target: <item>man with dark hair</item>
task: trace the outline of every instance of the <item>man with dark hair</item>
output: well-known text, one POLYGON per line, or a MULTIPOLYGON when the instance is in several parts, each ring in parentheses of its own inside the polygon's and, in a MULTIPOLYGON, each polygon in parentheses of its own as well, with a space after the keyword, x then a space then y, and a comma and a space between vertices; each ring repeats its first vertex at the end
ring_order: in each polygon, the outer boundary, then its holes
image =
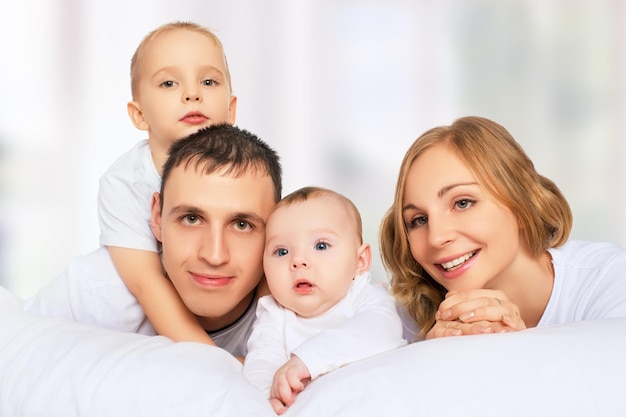
MULTIPOLYGON (((161 191, 153 195, 151 225, 154 235, 161 244, 161 254, 164 270, 186 306, 195 316, 217 345, 240 357, 246 355, 246 343, 254 321, 257 299, 269 293, 264 279, 262 262, 265 236, 265 222, 281 196, 282 188, 280 163, 276 152, 250 132, 231 125, 221 124, 205 128, 173 144, 163 170, 161 191)), ((27 309, 49 316, 63 317, 120 330, 154 334, 136 300, 124 286, 106 251, 101 249, 74 260, 64 273, 27 303, 27 309)))

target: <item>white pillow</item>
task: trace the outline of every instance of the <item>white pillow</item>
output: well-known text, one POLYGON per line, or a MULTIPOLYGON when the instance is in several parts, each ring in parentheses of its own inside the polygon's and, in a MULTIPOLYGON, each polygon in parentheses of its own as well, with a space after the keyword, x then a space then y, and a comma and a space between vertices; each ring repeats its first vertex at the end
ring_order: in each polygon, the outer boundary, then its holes
POLYGON ((125 333, 93 327, 70 321, 38 317, 21 311, 19 300, 0 287, 0 408, 0 416, 44 417, 62 417, 83 416, 87 417, 122 416, 178 417, 187 416, 274 416, 273 412, 266 399, 246 381, 241 371, 241 364, 224 350, 199 343, 175 343, 164 337, 125 333))
MULTIPOLYGON (((317 379, 303 391, 285 417, 353 416, 429 416, 611 416, 623 415, 626 408, 626 322, 625 318, 582 322, 506 334, 448 338, 416 343, 339 369, 317 379)), ((0 417, 20 417, 189 416, 275 416, 266 399, 243 378, 240 364, 223 350, 195 343, 174 343, 163 337, 152 337, 85 326, 74 322, 36 317, 22 312, 19 300, 0 287, 0 417)))
POLYGON ((552 327, 535 328, 516 333, 455 337, 415 343, 345 367, 321 377, 309 385, 298 397, 285 416, 316 417, 329 415, 366 417, 371 416, 479 416, 483 417, 538 416, 617 416, 626 414, 626 318, 581 322, 552 327))

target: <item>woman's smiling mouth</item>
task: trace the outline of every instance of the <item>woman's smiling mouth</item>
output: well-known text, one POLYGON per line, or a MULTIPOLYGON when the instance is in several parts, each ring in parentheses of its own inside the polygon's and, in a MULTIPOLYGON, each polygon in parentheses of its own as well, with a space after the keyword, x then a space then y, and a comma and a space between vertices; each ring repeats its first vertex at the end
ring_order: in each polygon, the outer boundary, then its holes
POLYGON ((473 251, 450 261, 439 264, 445 271, 449 272, 454 270, 471 258, 479 251, 473 251))

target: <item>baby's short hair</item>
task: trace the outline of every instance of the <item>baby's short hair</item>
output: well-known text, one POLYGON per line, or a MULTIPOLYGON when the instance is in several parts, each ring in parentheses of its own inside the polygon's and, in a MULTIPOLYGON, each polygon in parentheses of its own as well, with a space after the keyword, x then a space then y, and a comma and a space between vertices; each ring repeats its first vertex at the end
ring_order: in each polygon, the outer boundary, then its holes
POLYGON ((358 236, 361 244, 363 242, 362 231, 362 219, 359 211, 355 204, 350 199, 338 192, 326 188, 314 186, 306 186, 292 192, 279 201, 275 209, 277 209, 282 206, 287 206, 316 198, 330 198, 334 199, 344 206, 352 215, 355 222, 356 230, 358 236))

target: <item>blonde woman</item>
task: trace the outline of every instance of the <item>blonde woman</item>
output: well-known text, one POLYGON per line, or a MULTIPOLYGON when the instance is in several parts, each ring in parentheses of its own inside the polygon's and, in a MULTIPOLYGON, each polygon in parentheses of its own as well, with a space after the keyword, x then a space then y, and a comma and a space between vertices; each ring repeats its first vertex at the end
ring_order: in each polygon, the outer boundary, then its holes
POLYGON ((568 240, 572 224, 572 213, 564 196, 553 182, 537 173, 532 162, 506 129, 491 120, 478 117, 464 117, 447 126, 431 129, 418 138, 407 151, 401 166, 393 203, 383 219, 380 236, 383 262, 392 275, 392 292, 409 317, 408 325, 414 329, 411 340, 457 335, 514 331, 532 327, 587 320, 626 316, 626 250, 615 245, 568 240))

